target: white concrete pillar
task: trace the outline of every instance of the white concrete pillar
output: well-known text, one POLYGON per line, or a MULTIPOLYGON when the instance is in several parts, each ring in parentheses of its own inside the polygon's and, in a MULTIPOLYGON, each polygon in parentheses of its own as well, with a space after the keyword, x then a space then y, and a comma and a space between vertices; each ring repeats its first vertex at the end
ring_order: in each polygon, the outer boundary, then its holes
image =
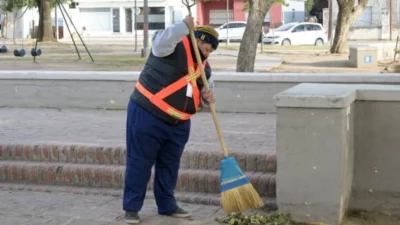
POLYGON ((382 40, 389 39, 390 35, 390 21, 389 10, 388 8, 385 8, 381 9, 381 23, 382 21, 381 30, 381 38, 382 40))
POLYGON ((125 9, 124 7, 120 7, 120 14, 119 12, 120 16, 119 20, 120 22, 120 32, 121 34, 125 34, 126 32, 126 21, 125 16, 126 18, 125 9))
POLYGON ((164 18, 165 28, 169 26, 172 22, 172 16, 171 12, 172 14, 171 6, 165 6, 164 14, 164 18))

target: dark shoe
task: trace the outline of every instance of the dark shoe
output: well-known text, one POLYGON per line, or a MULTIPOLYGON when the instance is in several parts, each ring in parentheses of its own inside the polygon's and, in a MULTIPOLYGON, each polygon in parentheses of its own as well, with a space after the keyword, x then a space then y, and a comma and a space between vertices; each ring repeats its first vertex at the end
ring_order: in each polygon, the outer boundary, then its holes
POLYGON ((191 216, 191 214, 178 206, 178 207, 175 211, 171 216, 181 218, 186 218, 191 216))
POLYGON ((124 219, 126 223, 131 224, 138 224, 139 222, 139 217, 137 212, 127 212, 129 211, 125 212, 125 216, 124 219))

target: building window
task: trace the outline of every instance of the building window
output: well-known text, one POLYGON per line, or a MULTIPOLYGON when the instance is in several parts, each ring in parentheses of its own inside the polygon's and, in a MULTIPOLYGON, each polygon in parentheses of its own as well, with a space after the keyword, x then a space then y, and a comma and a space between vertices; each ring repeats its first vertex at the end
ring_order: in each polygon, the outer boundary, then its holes
POLYGON ((226 23, 233 21, 234 19, 232 10, 229 10, 227 13, 227 10, 210 10, 209 19, 209 23, 211 26, 218 27, 226 23), (228 16, 229 13, 229 18, 228 16))
MULTIPOLYGON (((160 30, 165 29, 165 7, 149 7, 148 22, 148 29, 151 30, 160 30)), ((140 13, 137 17, 137 23, 136 25, 138 30, 143 30, 143 15, 144 11, 143 7, 140 7, 140 13)))
POLYGON ((113 32, 118 33, 120 32, 120 13, 119 8, 114 8, 112 9, 113 21, 112 19, 113 23, 113 32))
POLYGON ((125 11, 125 18, 126 28, 126 32, 132 32, 133 30, 132 22, 133 24, 132 15, 132 9, 130 8, 126 8, 125 11))
POLYGON ((353 22, 352 27, 369 27, 373 26, 372 21, 372 7, 370 6, 366 6, 361 15, 353 22))

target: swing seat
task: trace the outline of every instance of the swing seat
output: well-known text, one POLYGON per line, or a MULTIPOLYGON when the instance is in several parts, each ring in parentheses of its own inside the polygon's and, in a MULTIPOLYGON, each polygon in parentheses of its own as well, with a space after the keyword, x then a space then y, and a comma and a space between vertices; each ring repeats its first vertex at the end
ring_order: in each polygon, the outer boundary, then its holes
POLYGON ((42 53, 41 49, 32 48, 31 51, 31 55, 34 56, 40 56, 42 53))
POLYGON ((24 57, 26 52, 25 51, 24 49, 19 50, 15 49, 14 52, 14 56, 19 57, 24 57))
POLYGON ((3 45, 0 50, 1 53, 7 53, 8 50, 6 46, 4 45, 3 45))

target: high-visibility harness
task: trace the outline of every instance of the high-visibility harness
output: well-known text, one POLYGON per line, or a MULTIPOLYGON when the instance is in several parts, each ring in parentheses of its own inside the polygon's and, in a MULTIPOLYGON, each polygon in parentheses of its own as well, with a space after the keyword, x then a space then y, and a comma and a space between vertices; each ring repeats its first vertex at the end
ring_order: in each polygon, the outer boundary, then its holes
MULTIPOLYGON (((186 86, 190 83, 193 89, 193 94, 192 96, 194 101, 195 111, 197 111, 200 104, 200 91, 197 85, 197 79, 201 76, 201 72, 199 67, 195 70, 194 62, 192 56, 189 39, 185 36, 182 41, 186 52, 188 69, 188 73, 180 79, 168 86, 164 88, 155 94, 153 94, 145 88, 137 81, 136 86, 137 89, 156 106, 163 111, 168 114, 175 118, 182 120, 188 120, 192 115, 179 110, 166 103, 163 99, 174 93, 180 89, 186 86)), ((204 68, 206 64, 206 61, 204 61, 204 68)))

